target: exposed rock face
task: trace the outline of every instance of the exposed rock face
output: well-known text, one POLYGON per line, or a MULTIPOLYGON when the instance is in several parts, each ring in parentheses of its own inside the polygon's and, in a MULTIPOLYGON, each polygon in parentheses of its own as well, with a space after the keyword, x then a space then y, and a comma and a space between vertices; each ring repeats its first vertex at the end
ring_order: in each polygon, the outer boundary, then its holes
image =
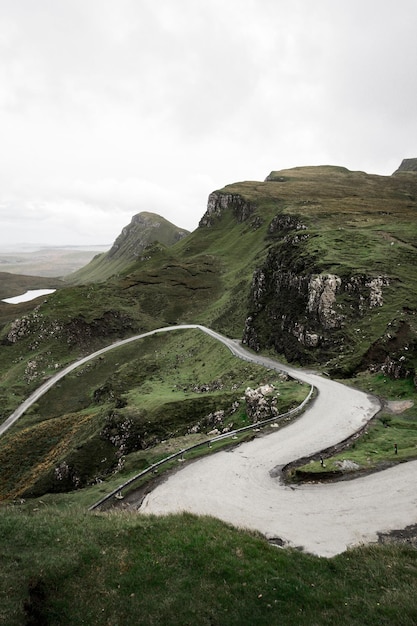
POLYGON ((108 259, 123 257, 132 260, 138 258, 146 247, 154 241, 157 241, 168 246, 172 245, 187 235, 188 231, 179 229, 175 226, 160 216, 151 213, 143 212, 133 216, 129 225, 123 228, 107 255, 108 259))
POLYGON ((303 244, 309 234, 294 235, 294 231, 306 231, 301 221, 295 216, 279 215, 272 220, 268 233, 278 234, 277 245, 272 246, 265 262, 253 275, 247 318, 242 341, 255 350, 271 346, 291 360, 297 360, 303 363, 332 358, 341 352, 349 340, 346 328, 355 320, 360 320, 368 311, 383 305, 385 288, 390 284, 386 276, 371 277, 362 274, 342 276, 322 271, 316 259, 306 254, 303 244))
POLYGON ((301 220, 296 216, 284 214, 277 214, 272 220, 269 225, 268 230, 268 234, 280 233, 281 234, 293 230, 306 230, 307 226, 301 222, 301 220))
POLYGON ((245 399, 247 414, 253 423, 256 423, 278 415, 279 413, 277 406, 277 393, 272 385, 263 385, 255 389, 248 387, 245 392, 245 399))
POLYGON ((214 192, 209 195, 206 212, 201 219, 199 223, 199 227, 211 227, 219 217, 227 210, 231 210, 236 220, 241 223, 248 219, 254 212, 255 208, 252 204, 245 200, 240 196, 236 194, 214 192))
POLYGON ((342 282, 340 277, 332 274, 312 276, 309 281, 308 288, 308 295, 307 310, 309 314, 314 314, 319 321, 322 327, 326 330, 333 328, 340 327, 343 317, 335 312, 334 306, 336 302, 336 294, 340 289, 342 282))

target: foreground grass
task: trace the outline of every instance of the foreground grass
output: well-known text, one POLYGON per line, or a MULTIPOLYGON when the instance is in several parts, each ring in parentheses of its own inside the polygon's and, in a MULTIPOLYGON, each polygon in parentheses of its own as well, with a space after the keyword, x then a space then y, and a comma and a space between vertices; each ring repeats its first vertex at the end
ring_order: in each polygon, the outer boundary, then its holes
POLYGON ((278 549, 256 534, 240 531, 211 518, 198 518, 188 514, 158 518, 125 513, 89 514, 77 508, 64 511, 37 501, 27 505, 3 506, 0 510, 0 526, 2 567, 0 571, 0 621, 11 626, 24 623, 73 624, 147 624, 241 624, 400 625, 415 624, 417 619, 415 596, 417 588, 417 553, 412 547, 374 546, 352 550, 330 560, 323 559, 295 551, 278 549))

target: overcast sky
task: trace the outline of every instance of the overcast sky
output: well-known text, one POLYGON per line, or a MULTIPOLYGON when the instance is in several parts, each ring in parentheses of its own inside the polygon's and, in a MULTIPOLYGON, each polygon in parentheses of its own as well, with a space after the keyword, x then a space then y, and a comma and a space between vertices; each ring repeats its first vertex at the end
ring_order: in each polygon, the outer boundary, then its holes
POLYGON ((62 244, 110 244, 135 213, 145 210, 158 213, 179 226, 193 231, 205 211, 208 194, 226 184, 242 180, 263 180, 271 171, 302 165, 332 164, 389 176, 404 158, 417 156, 417 1, 409 0, 150 0, 0 0, 0 247, 20 242, 62 244))

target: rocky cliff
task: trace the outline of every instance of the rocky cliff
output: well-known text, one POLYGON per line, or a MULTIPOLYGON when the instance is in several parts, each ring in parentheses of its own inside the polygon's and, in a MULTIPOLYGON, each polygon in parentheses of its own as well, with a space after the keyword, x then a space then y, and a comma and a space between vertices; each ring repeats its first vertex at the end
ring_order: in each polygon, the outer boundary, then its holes
POLYGON ((206 211, 199 223, 199 227, 210 227, 214 225, 217 220, 219 220, 226 211, 230 211, 233 215, 237 222, 242 223, 248 219, 254 212, 255 208, 250 201, 244 199, 240 194, 214 192, 209 195, 206 211))
MULTIPOLYGON (((272 172, 263 183, 238 183, 211 194, 200 227, 213 228, 229 215, 235 223, 248 224, 251 231, 262 228, 265 233, 263 250, 259 254, 248 291, 247 314, 243 332, 243 342, 256 351, 272 348, 289 360, 305 364, 326 364, 332 374, 349 375, 361 369, 383 370, 393 376, 414 376, 417 301, 415 297, 417 256, 415 241, 417 206, 417 181, 412 177, 381 177, 330 166, 322 166, 272 172)), ((417 159, 406 159, 398 171, 414 171, 417 159)))
MULTIPOLYGON (((301 247, 309 234, 289 236, 288 221, 280 243, 272 247, 265 261, 254 273, 249 298, 249 313, 245 325, 243 340, 248 346, 257 351, 263 348, 272 347, 291 361, 295 360, 303 364, 328 361, 349 350, 348 343, 352 325, 359 322, 367 315, 384 305, 384 291, 389 285, 389 277, 382 275, 353 274, 341 276, 323 271, 318 256, 304 256, 301 247)), ((294 231, 301 226, 297 218, 293 223, 294 231)), ((275 224, 283 221, 275 219, 275 224)))
POLYGON ((140 257, 147 246, 155 241, 169 247, 190 233, 186 230, 178 228, 159 215, 147 212, 141 212, 133 217, 129 225, 123 228, 122 231, 107 254, 109 260, 122 257, 126 260, 133 261, 140 257))

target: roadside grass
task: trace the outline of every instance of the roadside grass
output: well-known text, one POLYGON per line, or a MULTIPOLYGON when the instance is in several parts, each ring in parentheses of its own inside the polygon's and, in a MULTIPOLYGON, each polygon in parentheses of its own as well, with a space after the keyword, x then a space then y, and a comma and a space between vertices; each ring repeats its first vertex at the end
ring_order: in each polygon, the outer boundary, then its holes
POLYGON ((58 291, 38 306, 33 305, 15 311, 13 319, 28 319, 27 323, 18 340, 10 344, 5 338, 10 328, 5 322, 12 321, 0 319, 0 418, 4 419, 34 390, 58 369, 83 356, 128 335, 146 331, 159 326, 138 308, 137 303, 128 299, 121 301, 119 290, 103 286, 99 287, 92 285, 87 287, 69 287, 58 291))
POLYGON ((82 624, 162 624, 183 625, 187 624, 268 625, 272 624, 306 626, 312 625, 408 626, 416 623, 417 552, 413 548, 388 546, 370 546, 350 550, 332 559, 323 559, 294 550, 275 548, 259 535, 236 529, 215 519, 187 514, 157 518, 126 513, 90 514, 75 507, 64 511, 40 501, 28 504, 0 507, 0 522, 2 567, 0 573, 0 620, 9 626, 27 623, 50 623, 68 626, 82 624))
MULTIPOLYGON (((173 454, 183 452, 181 456, 160 465, 154 473, 149 473, 139 479, 123 490, 123 497, 151 483, 155 478, 159 478, 180 467, 182 463, 191 461, 250 441, 259 436, 266 436, 271 432, 288 426, 299 415, 295 415, 277 419, 260 428, 255 423, 252 429, 226 437, 221 440, 210 443, 211 436, 204 433, 190 434, 170 438, 143 450, 138 450, 126 455, 122 468, 83 488, 67 492, 57 493, 45 493, 41 496, 44 503, 64 508, 80 505, 88 508, 116 489, 123 483, 133 478, 139 473, 173 454), (200 446, 190 450, 185 449, 198 445, 200 446)), ((245 415, 241 423, 236 425, 236 429, 248 425, 248 419, 245 415)), ((30 472, 30 460, 28 460, 28 476, 34 476, 30 472)), ((15 480, 20 474, 15 468, 15 480)), ((110 501, 110 506, 116 504, 110 501)))
POLYGON ((83 416, 77 415, 65 415, 60 418, 47 421, 35 426, 24 428, 14 435, 8 433, 2 437, 0 451, 0 499, 3 499, 5 495, 9 498, 17 497, 22 493, 32 484, 36 477, 42 474, 58 462, 67 449, 73 446, 76 439, 76 433, 92 418, 88 414, 83 416))
POLYGON ((355 474, 365 471, 373 471, 385 468, 392 465, 417 458, 417 414, 414 410, 411 416, 400 418, 384 414, 372 424, 368 428, 361 437, 350 444, 341 452, 325 458, 323 467, 320 461, 314 460, 292 471, 292 475, 297 479, 297 472, 302 473, 303 479, 308 479, 308 477, 320 479, 320 474, 331 472, 342 475, 355 474), (344 461, 349 461, 357 464, 358 468, 342 470, 341 465, 344 461))
POLYGON ((411 377, 400 379, 393 379, 380 372, 376 373, 362 372, 352 378, 343 382, 349 384, 379 397, 384 401, 395 400, 409 400, 417 405, 417 390, 411 377))
POLYGON ((383 400, 383 409, 369 424, 359 437, 349 442, 343 450, 325 457, 323 466, 320 460, 314 459, 305 464, 294 467, 289 472, 289 479, 320 480, 320 475, 333 474, 334 476, 349 475, 353 476, 368 471, 376 471, 401 462, 417 459, 417 392, 411 379, 393 380, 381 373, 375 374, 363 373, 348 381, 343 381, 379 397, 383 400), (398 408, 398 413, 388 409, 388 401, 395 402, 405 402, 407 406, 398 408), (342 470, 340 465, 345 461, 351 461, 359 466, 355 468, 342 470))
MULTIPOLYGON (((75 507, 82 507, 87 509, 98 501, 104 496, 116 489, 123 483, 134 477, 143 470, 173 454, 199 443, 208 443, 196 449, 185 453, 182 459, 175 459, 161 465, 155 474, 150 473, 135 482, 128 488, 123 490, 123 497, 173 470, 178 469, 184 461, 191 461, 206 455, 213 454, 218 451, 253 439, 254 433, 250 431, 245 433, 238 434, 236 438, 227 438, 221 441, 208 445, 209 436, 202 434, 194 434, 177 437, 164 441, 150 448, 133 452, 127 455, 122 469, 107 476, 102 480, 83 488, 67 492, 55 493, 46 493, 41 496, 42 503, 64 510, 75 507)), ((36 502, 37 498, 27 498, 27 502, 36 502)), ((23 499, 18 497, 18 501, 23 499)))

